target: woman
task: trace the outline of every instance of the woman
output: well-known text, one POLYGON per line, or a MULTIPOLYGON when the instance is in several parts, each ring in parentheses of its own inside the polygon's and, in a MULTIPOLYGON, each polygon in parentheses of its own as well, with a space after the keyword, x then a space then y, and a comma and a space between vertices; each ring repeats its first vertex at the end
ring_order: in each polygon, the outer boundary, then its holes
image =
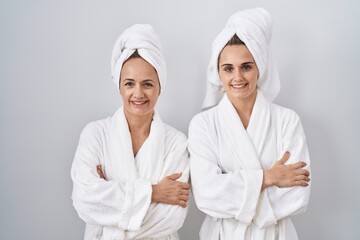
POLYGON ((200 239, 207 240, 217 239, 286 240, 297 239, 297 235, 289 217, 304 211, 307 207, 310 189, 309 184, 309 158, 303 130, 298 115, 293 111, 271 103, 280 89, 279 79, 269 49, 271 34, 271 16, 262 8, 241 11, 231 16, 225 27, 214 41, 212 56, 209 64, 207 93, 203 107, 210 109, 197 115, 192 119, 189 130, 189 143, 191 178, 194 196, 198 208, 207 215, 200 231, 200 239))
POLYGON ((178 239, 176 231, 182 226, 187 213, 189 167, 186 137, 180 132, 162 122, 158 113, 154 110, 159 94, 164 89, 166 74, 165 62, 161 50, 159 39, 151 26, 137 24, 124 31, 117 40, 114 47, 111 61, 112 71, 112 77, 120 92, 124 105, 111 117, 88 124, 82 132, 72 167, 71 174, 73 182, 73 204, 79 215, 86 222, 85 239, 178 239))

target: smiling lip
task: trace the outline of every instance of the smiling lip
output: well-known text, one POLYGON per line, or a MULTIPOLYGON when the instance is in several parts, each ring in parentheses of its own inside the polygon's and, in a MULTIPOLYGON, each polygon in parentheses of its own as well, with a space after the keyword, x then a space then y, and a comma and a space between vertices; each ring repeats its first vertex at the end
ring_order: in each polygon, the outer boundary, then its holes
POLYGON ((239 84, 232 84, 231 86, 235 89, 239 89, 240 90, 245 89, 245 87, 249 84, 247 83, 243 83, 239 84))
POLYGON ((143 106, 148 103, 148 100, 144 101, 131 101, 132 104, 136 106, 143 106))

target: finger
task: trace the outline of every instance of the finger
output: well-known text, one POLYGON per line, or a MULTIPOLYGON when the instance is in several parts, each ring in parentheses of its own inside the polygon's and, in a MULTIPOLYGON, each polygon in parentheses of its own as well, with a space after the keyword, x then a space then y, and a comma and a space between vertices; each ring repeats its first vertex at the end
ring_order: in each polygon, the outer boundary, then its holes
POLYGON ((180 188, 184 189, 188 189, 186 190, 190 189, 190 184, 189 184, 186 182, 178 182, 180 188))
POLYGON ((100 177, 101 178, 105 180, 105 176, 102 170, 102 165, 97 165, 96 168, 97 168, 97 172, 100 177))
POLYGON ((181 200, 187 202, 189 198, 188 196, 184 195, 180 195, 179 198, 181 200))
POLYGON ((296 186, 301 186, 305 187, 309 185, 307 182, 303 181, 295 181, 296 186))
POLYGON ((294 163, 289 165, 289 166, 294 169, 304 168, 306 165, 306 163, 304 162, 298 162, 294 163))
POLYGON ((302 181, 309 182, 310 180, 310 178, 305 175, 299 175, 295 177, 294 180, 298 181, 302 181))
POLYGON ((96 168, 98 174, 100 175, 101 171, 101 166, 99 165, 97 165, 96 168))
POLYGON ((276 162, 279 164, 283 164, 288 160, 290 156, 290 152, 286 151, 282 158, 276 162))
POLYGON ((181 200, 179 200, 177 205, 181 206, 182 208, 186 208, 187 207, 187 203, 185 201, 181 200))
POLYGON ((168 179, 175 180, 181 177, 182 173, 181 172, 179 173, 175 173, 171 175, 167 176, 168 179))
POLYGON ((179 200, 181 200, 177 197, 179 196, 174 195, 166 197, 164 202, 163 203, 174 205, 179 205, 179 200))
POLYGON ((302 175, 309 176, 310 174, 310 172, 308 170, 304 169, 298 169, 294 172, 298 175, 302 175))
POLYGON ((190 191, 188 190, 181 190, 180 193, 180 195, 184 195, 189 196, 190 191))

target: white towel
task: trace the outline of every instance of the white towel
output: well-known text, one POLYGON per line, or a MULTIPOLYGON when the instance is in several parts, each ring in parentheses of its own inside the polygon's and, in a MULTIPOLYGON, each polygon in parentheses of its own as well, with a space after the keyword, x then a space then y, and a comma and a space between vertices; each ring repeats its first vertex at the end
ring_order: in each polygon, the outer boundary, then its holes
POLYGON ((166 66, 164 57, 162 51, 161 43, 158 36, 151 25, 147 24, 135 24, 129 28, 124 31, 118 38, 115 43, 112 54, 111 63, 111 71, 112 79, 116 85, 119 90, 120 73, 124 62, 137 50, 140 56, 150 64, 154 67, 157 72, 161 88, 161 92, 165 88, 166 78, 166 66))
POLYGON ((134 158, 132 148, 130 132, 122 107, 112 117, 91 123, 86 126, 81 135, 72 168, 72 176, 74 187, 72 196, 74 205, 79 215, 87 224, 85 239, 112 239, 116 240, 131 239, 177 239, 176 232, 183 224, 187 211, 179 206, 163 204, 151 204, 152 184, 156 183, 166 176, 178 172, 183 172, 183 176, 178 180, 187 181, 189 175, 187 145, 186 137, 178 131, 164 124, 156 111, 154 114, 149 135, 134 158), (96 170, 98 164, 102 164, 107 180, 100 178, 96 170))
POLYGON ((208 67, 207 78, 207 88, 205 97, 202 108, 205 109, 209 108, 218 104, 224 94, 224 90, 221 85, 221 81, 218 72, 218 61, 219 55, 226 44, 235 34, 243 41, 253 56, 259 71, 259 79, 257 84, 265 96, 269 101, 273 101, 280 90, 280 83, 276 66, 271 53, 270 48, 272 25, 271 17, 267 11, 261 8, 254 8, 240 11, 231 16, 228 20, 224 28, 215 39, 212 46, 212 53, 208 67))
POLYGON ((293 240, 298 238, 289 217, 305 210, 309 199, 310 187, 300 187, 284 188, 270 187, 261 192, 263 169, 268 169, 289 150, 292 155, 286 164, 302 161, 306 162, 309 171, 310 163, 304 132, 297 114, 291 110, 270 103, 258 89, 257 96, 248 127, 245 129, 234 107, 226 95, 217 106, 194 117, 189 127, 189 148, 191 159, 191 174, 194 197, 199 209, 207 214, 200 233, 200 240, 224 239, 269 240, 293 240))

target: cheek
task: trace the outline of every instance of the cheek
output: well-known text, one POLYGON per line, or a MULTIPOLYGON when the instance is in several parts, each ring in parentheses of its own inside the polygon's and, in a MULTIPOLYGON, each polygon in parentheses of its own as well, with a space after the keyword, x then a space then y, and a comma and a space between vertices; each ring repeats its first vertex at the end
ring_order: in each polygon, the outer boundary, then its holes
POLYGON ((157 100, 159 96, 159 90, 154 90, 156 91, 150 91, 152 92, 148 94, 148 97, 153 101, 157 101, 157 100))
POLYGON ((145 93, 147 98, 150 100, 150 104, 153 106, 155 106, 157 102, 159 95, 159 89, 153 89, 151 90, 150 90, 145 93))
POLYGON ((221 73, 219 73, 219 75, 221 82, 222 86, 225 87, 230 82, 231 78, 232 77, 227 74, 221 73))
POLYGON ((161 87, 158 85, 156 86, 152 89, 150 90, 148 94, 149 98, 153 99, 157 99, 160 95, 161 91, 161 87))
POLYGON ((220 79, 222 87, 225 88, 226 88, 226 84, 227 85, 223 77, 220 78, 220 79))
POLYGON ((121 88, 120 87, 119 92, 123 100, 125 100, 129 98, 130 98, 131 94, 131 91, 129 89, 121 88))
POLYGON ((259 77, 258 73, 257 73, 255 74, 254 75, 254 81, 256 85, 257 85, 259 77))
POLYGON ((123 97, 124 97, 124 90, 125 89, 121 88, 119 90, 120 95, 123 97))
POLYGON ((256 79, 256 83, 258 81, 259 77, 259 72, 257 68, 257 66, 254 72, 254 78, 256 79))
POLYGON ((252 83, 257 84, 258 76, 258 75, 257 71, 251 71, 247 73, 245 77, 246 79, 252 83))

